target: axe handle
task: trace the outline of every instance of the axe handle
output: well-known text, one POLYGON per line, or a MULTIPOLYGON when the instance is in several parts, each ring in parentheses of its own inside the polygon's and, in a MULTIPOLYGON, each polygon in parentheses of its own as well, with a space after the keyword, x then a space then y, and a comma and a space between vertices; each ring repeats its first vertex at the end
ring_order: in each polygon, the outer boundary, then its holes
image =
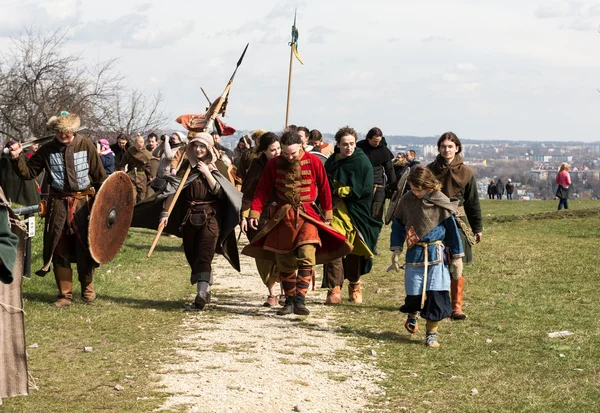
MULTIPOLYGON (((191 171, 191 167, 188 166, 180 183, 178 186, 177 190, 174 195, 173 199, 167 211, 169 217, 182 190, 187 179, 191 171)), ((147 256, 149 259, 158 243, 160 237, 164 229, 164 225, 159 225, 157 232, 149 251, 147 256)))

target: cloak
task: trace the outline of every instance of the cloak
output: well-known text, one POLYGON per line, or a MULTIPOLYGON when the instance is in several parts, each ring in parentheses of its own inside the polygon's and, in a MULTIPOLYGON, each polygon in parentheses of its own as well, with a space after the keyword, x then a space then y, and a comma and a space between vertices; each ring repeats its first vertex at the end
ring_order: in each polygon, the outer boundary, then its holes
MULTIPOLYGON (((353 225, 363 240, 371 251, 375 249, 381 228, 382 223, 374 219, 370 214, 373 192, 373 168, 368 158, 360 148, 356 148, 354 152, 349 158, 339 159, 337 153, 327 159, 325 166, 331 189, 335 188, 334 181, 338 181, 340 186, 352 188, 350 193, 342 199, 348 210, 353 225)), ((362 260, 361 274, 369 273, 373 263, 372 258, 362 260)))
MULTIPOLYGON (((227 178, 217 171, 212 171, 213 176, 222 187, 224 196, 218 200, 222 219, 219 236, 217 241, 216 252, 224 256, 234 269, 240 272, 240 263, 234 229, 239 223, 240 212, 242 203, 242 195, 227 178)), ((163 176, 167 183, 165 187, 157 192, 151 197, 136 204, 134 210, 131 227, 144 228, 158 230, 159 217, 163 209, 164 202, 168 196, 174 194, 179 186, 180 178, 169 175, 163 176)), ((179 229, 188 209, 188 205, 184 198, 180 196, 177 200, 168 221, 165 232, 181 237, 182 235, 179 229)), ((195 169, 184 184, 184 188, 196 179, 200 174, 195 169)))
POLYGON ((37 205, 40 201, 40 195, 37 188, 41 183, 41 179, 38 183, 37 180, 26 181, 19 178, 19 177, 14 171, 10 163, 10 159, 6 156, 2 155, 0 159, 0 185, 3 189, 6 197, 10 202, 26 206, 37 205))

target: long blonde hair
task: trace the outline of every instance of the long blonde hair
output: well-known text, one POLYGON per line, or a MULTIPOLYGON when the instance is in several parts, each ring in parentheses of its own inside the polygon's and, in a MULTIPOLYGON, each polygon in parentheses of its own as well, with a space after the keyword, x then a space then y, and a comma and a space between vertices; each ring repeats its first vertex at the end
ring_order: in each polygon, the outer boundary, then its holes
POLYGON ((570 169, 569 165, 566 162, 561 164, 558 172, 561 173, 559 172, 565 171, 569 171, 570 169))
POLYGON ((419 190, 424 190, 429 193, 440 191, 442 186, 433 173, 428 169, 420 165, 419 164, 411 169, 407 179, 407 183, 413 186, 419 190))

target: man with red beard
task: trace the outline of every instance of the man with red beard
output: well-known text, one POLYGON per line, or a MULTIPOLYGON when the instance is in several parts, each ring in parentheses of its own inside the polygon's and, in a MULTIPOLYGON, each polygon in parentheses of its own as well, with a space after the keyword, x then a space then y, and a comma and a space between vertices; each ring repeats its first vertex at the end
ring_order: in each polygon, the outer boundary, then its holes
POLYGON ((257 229, 259 218, 274 187, 277 201, 271 204, 271 217, 242 252, 255 258, 271 259, 275 261, 280 273, 281 284, 286 296, 285 306, 277 312, 280 315, 294 314, 307 316, 310 312, 305 304, 305 298, 316 264, 325 263, 346 255, 352 250, 352 246, 346 242, 345 236, 333 229, 324 220, 330 221, 333 217, 331 192, 323 164, 315 155, 303 150, 302 140, 296 131, 287 131, 281 138, 281 154, 268 162, 257 187, 251 207, 249 225, 253 229, 257 229), (320 202, 321 212, 314 202, 318 195, 320 202))

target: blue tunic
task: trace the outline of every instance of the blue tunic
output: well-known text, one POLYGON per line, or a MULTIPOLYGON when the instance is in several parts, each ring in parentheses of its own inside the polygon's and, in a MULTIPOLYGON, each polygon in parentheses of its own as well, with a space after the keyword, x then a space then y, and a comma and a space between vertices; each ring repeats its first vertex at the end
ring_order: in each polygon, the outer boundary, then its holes
MULTIPOLYGON (((418 242, 429 243, 437 241, 443 241, 443 245, 428 245, 428 279, 426 291, 450 291, 450 274, 444 260, 444 245, 448 247, 453 258, 462 257, 464 253, 457 225, 453 215, 435 227, 418 242)), ((406 295, 422 295, 424 268, 424 247, 416 244, 406 251, 405 280, 406 295)), ((392 231, 390 239, 390 249, 402 248, 406 235, 406 226, 395 218, 392 223, 392 231)))

